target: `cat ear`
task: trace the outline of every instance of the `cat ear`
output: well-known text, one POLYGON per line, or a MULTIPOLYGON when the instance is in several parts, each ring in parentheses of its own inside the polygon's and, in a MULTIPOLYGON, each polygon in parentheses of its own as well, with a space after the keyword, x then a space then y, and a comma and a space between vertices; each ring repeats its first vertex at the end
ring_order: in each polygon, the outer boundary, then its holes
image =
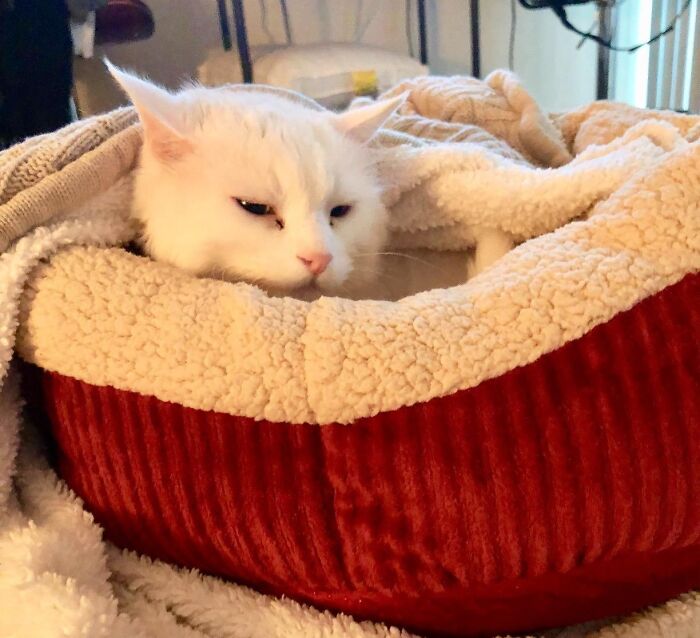
POLYGON ((129 73, 115 66, 104 58, 104 63, 111 74, 131 100, 137 111, 144 130, 144 142, 158 159, 166 163, 170 163, 181 158, 193 150, 192 143, 176 129, 167 119, 175 107, 173 96, 165 90, 154 84, 129 73))
POLYGON ((340 130, 357 141, 364 143, 370 140, 375 133, 384 123, 406 100, 409 92, 405 92, 394 98, 379 101, 366 106, 356 108, 334 117, 335 124, 340 130))

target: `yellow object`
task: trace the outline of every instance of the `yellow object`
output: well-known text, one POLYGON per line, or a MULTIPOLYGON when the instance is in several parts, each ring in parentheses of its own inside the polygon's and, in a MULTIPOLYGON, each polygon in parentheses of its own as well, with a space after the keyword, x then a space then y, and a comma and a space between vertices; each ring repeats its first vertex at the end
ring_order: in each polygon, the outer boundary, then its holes
POLYGON ((373 70, 364 70, 351 72, 353 87, 353 92, 357 95, 373 95, 377 93, 378 87, 377 73, 373 70))

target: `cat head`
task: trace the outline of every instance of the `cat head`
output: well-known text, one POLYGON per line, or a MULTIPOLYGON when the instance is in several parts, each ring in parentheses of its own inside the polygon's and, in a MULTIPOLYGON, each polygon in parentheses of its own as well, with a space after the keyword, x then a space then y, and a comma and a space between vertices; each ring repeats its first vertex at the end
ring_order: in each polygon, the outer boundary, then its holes
POLYGON ((367 142, 403 101, 404 97, 381 101, 340 114, 314 109, 273 93, 188 87, 175 94, 108 64, 108 68, 133 102, 143 126, 144 142, 135 188, 134 212, 143 223, 146 248, 151 256, 196 274, 209 274, 255 283, 272 290, 287 291, 309 287, 326 292, 341 292, 350 279, 372 277, 376 253, 382 249, 386 236, 387 219, 367 142))

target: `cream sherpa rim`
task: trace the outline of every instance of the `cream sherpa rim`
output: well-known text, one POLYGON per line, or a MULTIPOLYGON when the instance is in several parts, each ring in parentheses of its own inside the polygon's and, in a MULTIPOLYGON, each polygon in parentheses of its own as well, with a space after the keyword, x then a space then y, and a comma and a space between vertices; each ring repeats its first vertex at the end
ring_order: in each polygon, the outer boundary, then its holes
POLYGON ((278 422, 301 423, 342 423, 457 392, 525 364, 577 337, 657 291, 700 269, 700 217, 696 208, 700 193, 700 143, 679 150, 597 206, 589 220, 574 223, 522 245, 481 276, 456 288, 427 291, 395 302, 355 301, 326 297, 311 304, 287 298, 271 298, 252 286, 193 279, 168 267, 114 249, 72 248, 38 271, 26 294, 18 347, 19 354, 42 367, 98 385, 108 385, 191 407, 278 422))

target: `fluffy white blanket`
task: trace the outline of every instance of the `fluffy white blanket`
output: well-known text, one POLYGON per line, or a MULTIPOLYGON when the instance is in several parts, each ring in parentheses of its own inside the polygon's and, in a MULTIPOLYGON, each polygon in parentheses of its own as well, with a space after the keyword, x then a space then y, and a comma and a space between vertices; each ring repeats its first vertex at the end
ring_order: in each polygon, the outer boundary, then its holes
MULTIPOLYGON (((128 175, 139 149, 139 136, 131 110, 122 110, 28 142, 0 155, 0 359, 0 635, 19 638, 64 636, 155 637, 230 637, 234 638, 408 636, 404 631, 323 612, 121 551, 107 545, 89 513, 47 465, 39 438, 22 418, 18 376, 12 365, 21 297, 37 265, 68 245, 114 246, 134 235, 123 206, 129 190, 128 175)), ((697 119, 669 114, 643 113, 608 104, 546 119, 512 75, 496 72, 485 83, 462 79, 422 79, 396 88, 412 90, 408 106, 378 141, 396 247, 463 248, 471 243, 474 226, 495 226, 524 241, 596 211, 605 214, 605 203, 627 196, 661 165, 684 163, 688 176, 685 184, 663 183, 651 196, 672 203, 679 189, 694 188, 695 209, 679 222, 678 237, 685 243, 676 261, 669 257, 665 275, 654 282, 649 293, 700 267, 697 201, 700 197, 700 148, 695 141, 697 119)), ((549 633, 560 638, 691 638, 700 635, 700 595, 690 594, 634 617, 549 633)))

